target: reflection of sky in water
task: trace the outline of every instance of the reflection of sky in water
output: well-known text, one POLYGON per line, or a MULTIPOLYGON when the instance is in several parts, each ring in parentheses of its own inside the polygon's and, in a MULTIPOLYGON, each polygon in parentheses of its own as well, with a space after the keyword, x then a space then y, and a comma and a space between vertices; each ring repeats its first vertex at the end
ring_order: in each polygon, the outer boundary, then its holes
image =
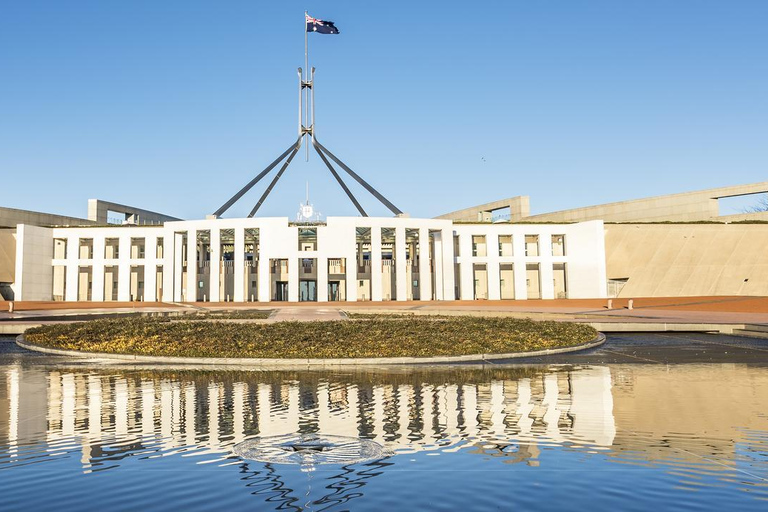
POLYGON ((175 507, 207 508, 205 499, 215 499, 216 506, 254 504, 268 508, 300 509, 393 508, 491 508, 502 503, 534 507, 543 499, 569 507, 588 498, 606 506, 625 506, 628 498, 639 508, 674 502, 710 505, 739 498, 749 509, 767 498, 768 369, 737 365, 689 365, 674 367, 643 365, 533 368, 404 373, 311 373, 266 372, 75 369, 25 365, 21 362, 0 367, 0 479, 15 483, 7 498, 12 505, 57 503, 74 507, 97 489, 107 493, 131 486, 130 497, 118 491, 98 503, 119 508, 151 507, 160 492, 175 507), (307 468, 242 460, 233 454, 233 445, 252 438, 318 432, 327 435, 359 437, 379 442, 391 456, 375 462, 307 468), (36 493, 42 481, 52 494, 36 493))

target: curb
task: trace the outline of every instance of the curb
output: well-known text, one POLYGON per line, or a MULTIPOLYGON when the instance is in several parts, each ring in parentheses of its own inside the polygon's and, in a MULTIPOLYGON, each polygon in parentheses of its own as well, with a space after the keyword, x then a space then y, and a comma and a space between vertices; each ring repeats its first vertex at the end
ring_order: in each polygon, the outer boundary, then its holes
POLYGON ((320 367, 363 366, 436 364, 449 363, 482 363, 497 360, 545 356, 587 350, 604 344, 606 340, 604 333, 599 333, 594 340, 577 346, 534 351, 498 354, 481 354, 454 356, 420 357, 357 358, 305 359, 245 358, 210 358, 151 356, 86 352, 44 347, 27 342, 23 334, 16 337, 16 344, 21 347, 33 351, 50 354, 84 358, 94 358, 147 363, 180 364, 231 366, 254 366, 273 369, 320 367))

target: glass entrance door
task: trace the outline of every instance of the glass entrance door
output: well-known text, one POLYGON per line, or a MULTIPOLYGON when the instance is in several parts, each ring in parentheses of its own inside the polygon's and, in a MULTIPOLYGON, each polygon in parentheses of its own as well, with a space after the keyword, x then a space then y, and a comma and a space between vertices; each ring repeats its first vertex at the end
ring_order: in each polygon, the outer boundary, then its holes
POLYGON ((340 301, 339 292, 339 287, 340 281, 330 281, 328 284, 328 301, 340 301))
POLYGON ((301 301, 317 301, 316 290, 316 281, 312 280, 300 280, 299 299, 301 301))

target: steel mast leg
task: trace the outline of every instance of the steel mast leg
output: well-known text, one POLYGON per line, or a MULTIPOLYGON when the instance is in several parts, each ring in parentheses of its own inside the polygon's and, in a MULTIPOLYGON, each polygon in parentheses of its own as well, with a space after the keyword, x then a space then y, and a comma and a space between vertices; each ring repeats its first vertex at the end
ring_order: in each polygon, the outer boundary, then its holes
POLYGON ((389 201, 375 189, 340 160, 332 153, 315 139, 313 137, 313 144, 316 150, 320 154, 325 153, 354 179, 391 211, 395 214, 398 215, 404 213, 389 201))
POLYGON ((325 156, 315 144, 314 148, 324 163, 328 168, 349 198, 363 217, 369 217, 365 211, 338 174, 330 163, 325 156))
POLYGON ((266 199, 293 159, 300 149, 300 145, 297 145, 288 157, 287 159, 258 201, 247 217, 252 218, 266 199))
POLYGON ((290 147, 244 187, 216 211, 213 215, 217 217, 221 216, 226 211, 246 193, 290 153, 295 149, 299 148, 301 144, 302 136, 300 136, 295 143, 290 146, 290 147))

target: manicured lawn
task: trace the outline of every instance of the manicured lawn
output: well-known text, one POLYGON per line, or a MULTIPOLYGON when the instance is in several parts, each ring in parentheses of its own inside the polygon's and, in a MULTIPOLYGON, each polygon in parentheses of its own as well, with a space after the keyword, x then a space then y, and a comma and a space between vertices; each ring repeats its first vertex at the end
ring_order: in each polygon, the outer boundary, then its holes
POLYGON ((169 320, 145 317, 99 320, 69 324, 48 325, 29 330, 24 336, 31 343, 57 348, 94 352, 193 357, 288 358, 326 358, 426 356, 445 356, 470 354, 522 352, 578 345, 593 340, 598 333, 590 326, 572 323, 509 318, 457 317, 428 317, 420 316, 394 317, 381 316, 346 321, 284 322, 265 324, 247 324, 221 321, 169 320))

